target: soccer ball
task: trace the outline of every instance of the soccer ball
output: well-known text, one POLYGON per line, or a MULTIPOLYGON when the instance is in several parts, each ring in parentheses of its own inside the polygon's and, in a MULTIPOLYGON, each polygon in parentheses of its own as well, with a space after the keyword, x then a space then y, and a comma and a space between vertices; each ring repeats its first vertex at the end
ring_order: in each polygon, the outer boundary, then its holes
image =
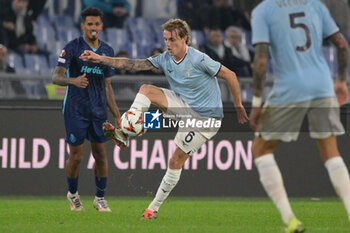
POLYGON ((143 115, 141 111, 137 111, 129 110, 122 115, 121 122, 122 126, 122 131, 126 134, 131 137, 135 137, 138 136, 143 135, 146 131, 143 126, 143 115))

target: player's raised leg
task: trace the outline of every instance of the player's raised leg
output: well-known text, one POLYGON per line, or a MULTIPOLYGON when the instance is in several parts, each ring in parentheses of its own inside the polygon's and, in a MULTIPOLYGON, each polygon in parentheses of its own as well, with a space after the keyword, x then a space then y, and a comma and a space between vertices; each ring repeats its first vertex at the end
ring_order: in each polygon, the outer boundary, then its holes
POLYGON ((260 137, 255 137, 254 143, 252 148, 252 152, 254 156, 255 160, 255 164, 257 168, 260 178, 260 180, 266 192, 271 199, 274 203, 281 215, 283 222, 287 227, 288 225, 287 232, 303 232, 301 231, 293 231, 293 229, 303 229, 301 222, 295 218, 295 216, 291 208, 285 188, 283 183, 283 179, 281 173, 277 164, 274 158, 274 151, 276 147, 280 141, 276 140, 267 141, 260 137))
MULTIPOLYGON (((162 110, 166 110, 168 106, 167 99, 162 90, 156 86, 143 84, 140 89, 133 102, 128 112, 142 112, 147 111, 152 103, 153 104, 162 110)), ((128 145, 128 135, 124 133, 121 129, 117 129, 109 122, 105 122, 103 125, 103 129, 105 136, 109 138, 116 144, 120 147, 123 148, 128 145)))
POLYGON ((75 146, 69 145, 70 151, 69 157, 67 161, 66 169, 68 188, 67 198, 69 202, 71 210, 74 211, 81 211, 84 209, 80 199, 80 197, 77 190, 78 188, 78 178, 80 166, 83 156, 84 145, 82 143, 81 145, 75 146))
POLYGON ((143 219, 156 219, 159 208, 179 181, 182 169, 182 167, 186 161, 190 156, 187 154, 178 147, 177 147, 169 162, 169 166, 164 177, 163 178, 154 199, 147 208, 142 216, 143 219))
POLYGON ((95 143, 91 143, 91 147, 93 156, 95 160, 94 169, 95 177, 96 191, 95 198, 93 202, 93 206, 99 211, 104 212, 111 212, 111 210, 108 206, 107 202, 104 197, 107 184, 108 168, 107 158, 106 154, 105 143, 101 143, 93 142, 95 143))
POLYGON ((318 139, 317 144, 320 151, 321 158, 324 163, 329 175, 332 184, 336 192, 342 201, 344 205, 347 212, 349 221, 350 221, 350 180, 348 170, 342 158, 339 154, 340 154, 337 147, 337 141, 335 135, 325 139, 318 139))
POLYGON ((141 112, 146 111, 148 110, 152 102, 152 104, 153 104, 162 110, 166 110, 168 106, 167 98, 161 89, 155 86, 151 85, 143 84, 140 88, 140 89, 134 100, 133 104, 131 105, 130 110, 141 111, 141 112))

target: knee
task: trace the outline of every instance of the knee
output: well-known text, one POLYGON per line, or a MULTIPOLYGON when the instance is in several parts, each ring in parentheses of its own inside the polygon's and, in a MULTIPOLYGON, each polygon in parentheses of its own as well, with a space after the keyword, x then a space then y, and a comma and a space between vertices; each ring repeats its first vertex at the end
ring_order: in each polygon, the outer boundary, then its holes
POLYGON ((151 93, 152 85, 144 84, 142 84, 139 90, 139 94, 140 93, 147 96, 147 95, 151 93))
POLYGON ((71 153, 69 156, 69 158, 70 162, 74 164, 75 165, 79 165, 81 162, 83 157, 82 154, 78 153, 71 153))
POLYGON ((252 146, 252 150, 251 148, 252 153, 255 158, 259 156, 259 150, 255 142, 254 142, 252 146))
POLYGON ((253 144, 252 147, 252 153, 254 157, 255 158, 256 158, 269 153, 273 153, 278 143, 277 141, 267 141, 260 139, 255 139, 253 144))
POLYGON ((107 158, 104 156, 99 156, 94 158, 95 160, 95 164, 99 164, 98 165, 107 163, 107 158))
POLYGON ((107 161, 106 154, 106 152, 105 154, 102 150, 101 152, 97 152, 93 153, 93 156, 95 160, 95 164, 96 163, 98 164, 103 163, 107 161))
POLYGON ((261 155, 263 146, 260 140, 261 139, 256 138, 255 139, 252 146, 252 153, 255 158, 260 156, 261 155))

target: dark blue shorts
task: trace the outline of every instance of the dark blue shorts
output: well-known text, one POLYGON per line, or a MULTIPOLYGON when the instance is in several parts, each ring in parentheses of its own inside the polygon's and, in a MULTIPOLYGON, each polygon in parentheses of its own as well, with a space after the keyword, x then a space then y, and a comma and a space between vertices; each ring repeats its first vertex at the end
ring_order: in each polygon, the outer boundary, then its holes
POLYGON ((91 142, 100 142, 102 143, 108 141, 108 139, 104 134, 102 128, 103 124, 106 120, 97 121, 93 121, 81 120, 70 118, 64 116, 64 119, 66 131, 66 137, 65 141, 71 145, 73 146, 77 146, 83 144, 85 139, 89 140, 91 142))

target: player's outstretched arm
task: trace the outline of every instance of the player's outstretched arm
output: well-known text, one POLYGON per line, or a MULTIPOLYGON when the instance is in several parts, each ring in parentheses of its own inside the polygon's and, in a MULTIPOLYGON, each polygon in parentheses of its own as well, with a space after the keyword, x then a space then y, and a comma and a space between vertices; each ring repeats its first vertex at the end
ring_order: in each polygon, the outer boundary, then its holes
POLYGON ((252 108, 250 116, 250 127, 255 131, 259 122, 260 118, 261 111, 262 97, 262 92, 264 81, 266 78, 266 72, 268 60, 268 44, 260 43, 255 46, 255 55, 253 65, 253 78, 254 94, 252 102, 252 108))
POLYGON ((155 69, 151 62, 146 59, 130 59, 126 58, 116 57, 101 56, 89 50, 85 50, 83 54, 81 54, 80 58, 84 61, 89 61, 95 63, 99 63, 105 65, 114 67, 118 69, 129 70, 141 71, 142 70, 148 70, 155 69))
POLYGON ((348 99, 348 91, 346 83, 347 76, 348 62, 348 48, 347 43, 343 36, 340 32, 337 32, 330 37, 330 39, 337 49, 337 55, 338 71, 338 75, 334 86, 336 95, 337 95, 338 100, 340 106, 346 103, 348 99))
POLYGON ((88 84, 88 81, 85 73, 75 78, 67 78, 66 75, 66 68, 65 68, 61 66, 56 66, 52 76, 52 82, 55 84, 63 86, 72 85, 74 85, 80 88, 86 88, 88 84))
POLYGON ((234 104, 237 112, 238 122, 242 124, 248 121, 248 117, 245 110, 244 106, 242 104, 241 99, 241 95, 238 81, 235 73, 230 70, 224 66, 222 65, 219 72, 217 76, 223 79, 225 79, 228 85, 234 100, 234 104))

